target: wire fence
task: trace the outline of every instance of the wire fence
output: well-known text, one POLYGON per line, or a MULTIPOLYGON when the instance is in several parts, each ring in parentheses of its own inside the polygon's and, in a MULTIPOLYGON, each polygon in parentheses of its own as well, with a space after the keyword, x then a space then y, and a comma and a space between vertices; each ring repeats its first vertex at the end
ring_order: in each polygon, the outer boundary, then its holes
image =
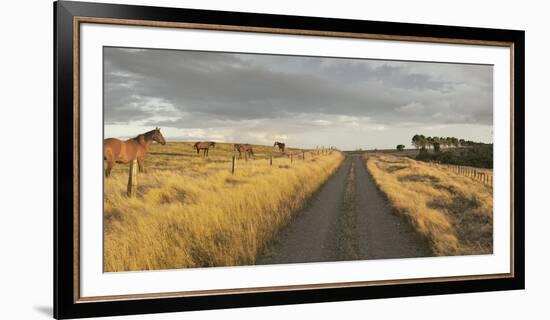
POLYGON ((493 173, 487 170, 466 166, 445 164, 434 162, 427 162, 431 165, 439 168, 443 168, 447 170, 451 171, 459 175, 461 175, 483 183, 489 186, 493 187, 493 173))
POLYGON ((237 169, 236 162, 244 160, 246 162, 250 159, 257 161, 258 160, 265 160, 269 161, 270 166, 274 165, 274 159, 278 161, 277 165, 281 165, 281 159, 285 159, 286 161, 285 165, 292 165, 296 161, 304 161, 308 159, 312 159, 319 156, 332 154, 337 149, 329 149, 321 148, 323 149, 302 150, 287 152, 271 153, 266 156, 260 156, 262 157, 254 156, 250 157, 248 154, 244 153, 241 155, 233 154, 231 161, 231 171, 234 175, 237 169))
MULTIPOLYGON (((270 166, 279 165, 291 166, 294 162, 317 158, 317 157, 331 154, 337 150, 333 148, 319 148, 321 149, 302 150, 287 152, 270 153, 268 156, 251 156, 245 152, 240 155, 235 152, 231 155, 230 162, 230 170, 232 174, 236 173, 238 169, 237 163, 243 161, 247 162, 251 160, 257 161, 262 160, 268 160, 270 166), (282 164, 281 159, 286 162, 282 164)), ((138 167, 137 160, 130 161, 128 177, 127 194, 128 197, 136 197, 137 184, 138 178, 138 167)))

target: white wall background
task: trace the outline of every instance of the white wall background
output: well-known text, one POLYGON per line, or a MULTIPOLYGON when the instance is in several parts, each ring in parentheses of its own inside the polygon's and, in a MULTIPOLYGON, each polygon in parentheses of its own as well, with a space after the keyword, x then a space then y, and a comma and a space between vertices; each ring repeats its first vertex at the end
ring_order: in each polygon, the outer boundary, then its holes
MULTIPOLYGON (((496 318, 500 319, 545 318, 549 313, 547 308, 550 264, 547 233, 550 223, 550 213, 545 200, 550 194, 547 182, 550 178, 547 161, 550 157, 550 152, 546 145, 550 132, 547 119, 550 115, 547 96, 550 84, 547 76, 550 72, 548 34, 550 23, 544 1, 505 1, 501 0, 421 1, 394 0, 378 1, 300 1, 296 0, 256 1, 235 0, 229 1, 199 0, 187 1, 165 0, 128 0, 113 2, 139 4, 238 11, 439 24, 518 29, 526 29, 526 245, 526 291, 468 294, 349 302, 225 310, 127 317, 120 319, 284 319, 305 318, 330 319, 338 317, 356 318, 457 319, 496 318)), ((1 132, 3 143, 0 152, 0 248, 0 319, 46 319, 51 317, 52 299, 52 78, 52 4, 48 0, 31 1, 12 1, 4 3, 1 18, 0 80, 1 84, 0 106, 1 132)))

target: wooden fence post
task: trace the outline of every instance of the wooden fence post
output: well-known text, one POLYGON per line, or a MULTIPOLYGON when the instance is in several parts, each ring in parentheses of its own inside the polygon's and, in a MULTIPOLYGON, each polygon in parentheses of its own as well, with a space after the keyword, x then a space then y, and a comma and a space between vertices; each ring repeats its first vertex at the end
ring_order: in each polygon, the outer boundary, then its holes
POLYGON ((135 159, 130 162, 129 173, 127 189, 127 196, 132 198, 136 197, 137 186, 137 182, 138 164, 136 159, 135 159))
POLYGON ((292 165, 293 161, 293 155, 291 152, 290 157, 290 162, 292 165))
POLYGON ((272 160, 273 158, 271 154, 270 153, 269 163, 271 167, 273 163, 272 160))
POLYGON ((302 151, 302 160, 305 160, 305 151, 302 151))
POLYGON ((231 173, 234 174, 235 172, 235 167, 236 157, 234 154, 232 158, 232 162, 231 173))

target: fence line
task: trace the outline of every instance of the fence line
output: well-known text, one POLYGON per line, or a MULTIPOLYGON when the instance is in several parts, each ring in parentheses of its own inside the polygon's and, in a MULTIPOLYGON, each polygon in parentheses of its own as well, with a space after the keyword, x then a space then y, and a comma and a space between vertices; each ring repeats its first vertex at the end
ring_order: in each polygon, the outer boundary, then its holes
MULTIPOLYGON (((138 174, 138 161, 134 159, 129 165, 128 181, 127 188, 127 196, 131 198, 135 198, 137 194, 138 174)), ((307 151, 302 150, 292 153, 286 153, 282 156, 288 156, 290 160, 290 164, 292 164, 294 159, 294 155, 297 155, 297 159, 300 159, 300 153, 301 155, 301 159, 305 161, 306 157, 305 154, 309 152, 312 155, 310 159, 314 159, 315 155, 315 151, 311 150, 307 151)), ((231 158, 231 173, 235 174, 237 167, 236 165, 237 161, 237 157, 234 153, 231 158)), ((273 154, 269 153, 269 157, 259 159, 268 159, 271 167, 273 164, 273 154)), ((329 154, 332 154, 333 149, 329 151, 325 151, 329 154)), ((247 161, 247 155, 245 155, 245 161, 247 161)))
POLYGON ((492 187, 493 185, 493 174, 491 173, 480 171, 472 167, 466 166, 457 165, 443 164, 435 162, 428 162, 428 164, 438 167, 447 169, 459 175, 465 176, 488 185, 492 187))
MULTIPOLYGON (((295 152, 285 152, 280 156, 274 158, 283 158, 285 157, 289 159, 290 166, 294 163, 296 159, 300 159, 305 162, 306 158, 306 154, 308 153, 311 155, 310 159, 314 159, 317 156, 325 155, 329 155, 337 149, 332 149, 320 148, 322 149, 303 150, 299 150, 295 152)), ((237 163, 237 156, 233 154, 231 164, 231 173, 234 175, 237 169, 236 163, 237 163)), ((269 156, 260 158, 254 157, 253 160, 260 160, 265 159, 269 161, 269 165, 272 166, 274 157, 272 153, 269 153, 269 156)), ((245 161, 247 161, 247 155, 245 155, 245 161)))

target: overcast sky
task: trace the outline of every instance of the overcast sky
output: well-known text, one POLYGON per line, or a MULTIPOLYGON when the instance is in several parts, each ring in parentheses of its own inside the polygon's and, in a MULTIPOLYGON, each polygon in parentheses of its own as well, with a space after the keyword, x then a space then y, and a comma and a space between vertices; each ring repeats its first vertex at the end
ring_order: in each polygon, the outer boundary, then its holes
POLYGON ((167 140, 206 140, 271 144, 276 140, 285 142, 290 146, 309 148, 319 145, 334 146, 343 149, 392 148, 401 143, 409 147, 411 138, 416 133, 438 136, 453 136, 477 141, 492 142, 493 100, 493 66, 313 57, 309 57, 145 49, 126 49, 105 47, 104 52, 104 107, 105 137, 128 138, 159 126, 167 140))

